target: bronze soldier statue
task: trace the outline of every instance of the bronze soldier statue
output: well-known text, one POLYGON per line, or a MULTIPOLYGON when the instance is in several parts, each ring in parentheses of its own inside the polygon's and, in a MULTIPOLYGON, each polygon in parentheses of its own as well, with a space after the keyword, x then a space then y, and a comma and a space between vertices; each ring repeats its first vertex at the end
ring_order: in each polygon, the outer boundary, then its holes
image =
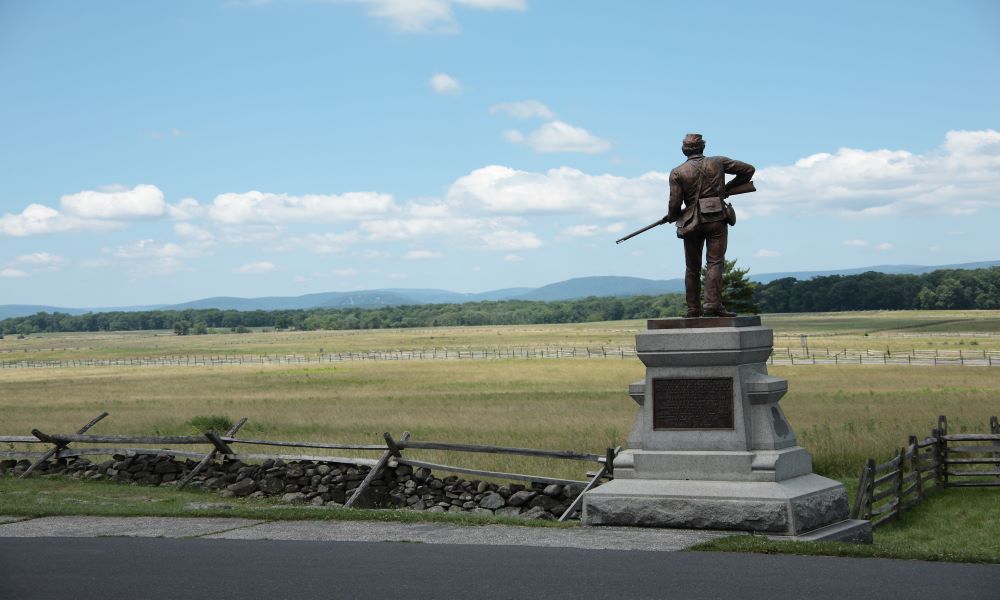
POLYGON ((727 311, 722 302, 722 278, 727 245, 729 221, 735 222, 735 215, 724 200, 739 187, 749 183, 755 171, 752 165, 722 156, 703 156, 705 142, 701 134, 687 134, 683 141, 682 152, 688 157, 685 162, 672 170, 669 177, 669 197, 668 212, 663 220, 677 225, 677 236, 684 241, 686 265, 685 281, 687 312, 686 317, 717 316, 729 317, 736 314, 727 311), (701 276, 703 248, 707 247, 704 308, 701 304, 701 276), (724 175, 733 173, 736 177, 727 184, 724 175))

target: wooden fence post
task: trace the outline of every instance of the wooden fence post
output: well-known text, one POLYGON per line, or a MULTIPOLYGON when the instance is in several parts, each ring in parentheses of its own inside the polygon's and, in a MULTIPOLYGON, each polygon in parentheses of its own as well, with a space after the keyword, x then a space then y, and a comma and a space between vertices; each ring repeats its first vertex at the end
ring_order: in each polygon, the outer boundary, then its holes
POLYGON ((918 503, 924 501, 924 495, 922 479, 922 474, 920 470, 921 458, 919 454, 920 450, 917 437, 911 434, 908 439, 908 444, 910 448, 911 456, 910 466, 915 478, 915 490, 918 503))
POLYGON ((945 439, 948 434, 947 419, 943 414, 938 417, 938 429, 939 433, 937 446, 938 450, 939 474, 939 478, 942 488, 947 488, 949 484, 948 469, 946 462, 948 455, 947 440, 945 439))
MULTIPOLYGON (((1000 422, 996 416, 991 416, 989 422, 991 434, 996 435, 1000 434, 1000 422)), ((1000 458, 1000 441, 995 441, 993 445, 998 447, 996 451, 993 454, 994 458, 1000 458)), ((1000 478, 1000 463, 995 468, 997 477, 1000 478)))
MULTIPOLYGON (((401 450, 388 432, 383 433, 387 449, 376 465, 371 468, 371 469, 344 505, 345 508, 351 508, 361 494, 370 484, 378 474, 385 466, 391 457, 400 457, 401 450)), ((405 443, 410 438, 410 432, 406 431, 401 438, 401 442, 405 443)))
MULTIPOLYGON (((204 457, 176 486, 178 490, 182 489, 202 470, 215 458, 219 451, 218 446, 204 457)), ((247 422, 247 417, 242 417, 238 423, 237 423, 226 432, 225 437, 233 437, 242 427, 247 422)), ((225 443, 219 440, 227 449, 229 447, 225 443)))
POLYGON ((613 475, 613 461, 621 448, 620 446, 613 449, 608 447, 606 454, 605 461, 601 468, 558 519, 559 523, 564 521, 576 512, 578 506, 582 501, 584 494, 596 486, 600 479, 606 475, 610 476, 613 475))
POLYGON ((898 454, 898 460, 897 475, 895 481, 895 492, 896 504, 894 512, 897 517, 899 516, 902 511, 903 503, 903 490, 905 459, 905 448, 900 448, 898 454))
POLYGON ((872 510, 874 489, 875 469, 876 464, 874 458, 869 458, 866 464, 866 469, 868 470, 869 476, 866 482, 864 509, 864 514, 861 518, 870 520, 872 517, 872 510))
MULTIPOLYGON (((54 447, 48 451, 37 461, 29 466, 20 476, 21 479, 25 478, 37 467, 46 461, 68 445, 67 443, 60 443, 53 441, 54 447)), ((77 434, 83 434, 110 414, 107 412, 102 412, 88 423, 77 430, 77 434)), ((36 430, 31 431, 37 437, 36 430)))
POLYGON ((865 518, 862 514, 862 510, 865 505, 867 486, 872 474, 869 470, 869 463, 867 460, 860 471, 858 487, 856 491, 853 504, 850 513, 850 519, 865 518))

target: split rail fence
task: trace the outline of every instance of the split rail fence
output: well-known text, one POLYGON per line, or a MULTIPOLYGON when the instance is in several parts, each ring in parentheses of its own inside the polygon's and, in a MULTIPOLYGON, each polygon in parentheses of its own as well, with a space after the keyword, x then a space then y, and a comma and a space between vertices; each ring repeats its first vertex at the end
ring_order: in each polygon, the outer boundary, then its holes
MULTIPOLYGON (((183 355, 106 358, 0 360, 0 369, 147 366, 165 366, 286 365, 336 363, 359 361, 466 360, 535 359, 626 359, 636 357, 635 346, 602 346, 598 347, 506 347, 457 349, 441 348, 310 354, 255 354, 183 355)), ((826 348, 806 352, 776 346, 768 360, 770 365, 927 365, 1000 366, 1000 351, 992 350, 973 351, 961 350, 950 351, 913 349, 912 351, 895 352, 867 349, 845 349, 836 351, 826 348)))
POLYGON ((19 477, 28 477, 42 462, 87 456, 138 455, 162 455, 200 460, 198 464, 179 480, 176 488, 181 489, 214 460, 261 461, 271 459, 345 464, 371 467, 366 476, 344 504, 349 509, 384 469, 402 464, 417 468, 536 483, 580 486, 582 491, 559 518, 561 522, 577 512, 584 492, 613 477, 613 462, 621 448, 608 448, 604 455, 581 452, 411 440, 409 431, 396 440, 386 431, 380 444, 362 444, 267 440, 235 437, 248 420, 245 416, 223 435, 209 429, 203 435, 175 436, 93 435, 86 432, 110 414, 103 412, 72 434, 49 434, 33 428, 30 436, 0 436, 0 443, 11 445, 11 449, 0 451, 0 458, 35 459, 19 477), (403 456, 403 450, 429 450, 507 455, 590 462, 598 464, 597 472, 587 472, 588 480, 575 480, 537 475, 502 472, 445 464, 438 464, 403 456), (379 459, 346 456, 251 453, 234 451, 233 446, 238 445, 381 452, 379 459), (207 452, 131 446, 134 444, 188 447, 208 444, 213 449, 207 452), (45 451, 14 450, 14 444, 48 444, 53 447, 45 451), (103 447, 69 448, 70 444, 112 444, 103 447))
POLYGON ((906 447, 900 448, 894 457, 886 462, 877 465, 873 458, 868 459, 860 474, 858 487, 851 512, 851 517, 871 520, 874 528, 884 525, 900 515, 905 510, 924 500, 931 490, 952 487, 1000 487, 1000 425, 996 416, 991 417, 989 422, 990 434, 949 434, 946 416, 939 416, 938 425, 927 438, 920 440, 915 436, 910 436, 906 447))

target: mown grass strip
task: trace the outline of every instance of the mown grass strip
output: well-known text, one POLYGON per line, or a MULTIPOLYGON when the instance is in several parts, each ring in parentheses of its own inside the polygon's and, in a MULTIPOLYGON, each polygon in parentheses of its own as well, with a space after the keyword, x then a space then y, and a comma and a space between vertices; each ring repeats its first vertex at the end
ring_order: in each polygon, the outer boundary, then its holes
POLYGON ((873 545, 865 545, 831 542, 806 542, 772 541, 763 536, 737 535, 703 543, 693 547, 691 551, 748 552, 774 554, 816 555, 873 558, 888 558, 935 561, 979 563, 1000 563, 1000 492, 989 489, 949 489, 931 493, 924 502, 904 512, 892 523, 875 531, 873 545))
POLYGON ((0 515, 18 517, 80 516, 147 517, 218 517, 243 518, 270 521, 303 520, 330 521, 433 522, 472 526, 496 524, 530 527, 574 527, 578 524, 538 520, 408 510, 321 508, 281 505, 275 499, 223 498, 216 493, 188 489, 179 491, 171 487, 153 487, 97 481, 81 481, 56 476, 20 480, 10 477, 0 477, 0 515))

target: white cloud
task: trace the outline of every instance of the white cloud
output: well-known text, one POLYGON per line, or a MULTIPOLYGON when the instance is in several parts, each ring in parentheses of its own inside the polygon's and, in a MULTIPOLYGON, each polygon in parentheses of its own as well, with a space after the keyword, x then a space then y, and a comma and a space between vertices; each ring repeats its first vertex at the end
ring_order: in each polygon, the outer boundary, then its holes
POLYGON ((184 198, 174 205, 168 205, 167 210, 170 217, 177 220, 189 220, 202 217, 205 212, 205 208, 201 206, 197 200, 192 198, 184 198))
POLYGON ((508 254, 504 256, 503 260, 509 262, 519 262, 525 260, 522 256, 515 254, 508 254))
POLYGON ((383 215, 393 208, 392 195, 369 192, 350 192, 339 195, 310 195, 298 196, 250 191, 243 193, 225 193, 217 196, 208 211, 209 218, 221 223, 232 224, 252 223, 325 222, 367 218, 383 215))
POLYGON ((63 257, 46 252, 39 252, 19 256, 11 261, 9 265, 26 265, 35 268, 55 268, 66 262, 63 257))
POLYGON ((415 218, 405 218, 385 219, 364 221, 360 223, 361 230, 367 233, 370 240, 408 240, 444 236, 449 236, 473 229, 479 230, 482 226, 481 220, 471 218, 447 218, 437 219, 415 218))
POLYGON ((433 91, 438 94, 458 94, 462 92, 463 86, 454 78, 444 73, 436 73, 429 79, 429 84, 433 91))
POLYGON ((485 234, 482 239, 486 248, 492 250, 520 250, 535 249, 542 246, 542 242, 533 232, 525 232, 513 230, 498 230, 485 234))
POLYGON ((601 228, 595 225, 576 225, 563 229, 563 234, 575 237, 589 237, 594 235, 599 232, 601 228))
POLYGON ((651 215, 662 214, 666 212, 666 196, 669 184, 667 173, 650 172, 634 179, 607 174, 594 176, 569 167, 552 169, 544 173, 521 171, 502 166, 493 165, 478 169, 458 179, 448 190, 447 197, 451 203, 489 212, 502 214, 563 213, 584 213, 605 218, 612 218, 625 216, 647 218, 651 215))
POLYGON ((0 216, 0 235, 23 236, 91 230, 109 230, 126 226, 123 221, 160 218, 171 208, 165 203, 163 193, 154 185, 139 184, 131 189, 115 184, 61 196, 59 209, 36 203, 30 204, 19 213, 0 216))
POLYGON ((121 220, 155 218, 165 215, 167 208, 162 191, 154 185, 140 184, 131 189, 115 189, 111 191, 99 191, 87 190, 72 194, 62 196, 60 200, 61 209, 68 215, 82 219, 121 220))
POLYGON ((367 260, 372 260, 382 258, 387 258, 391 255, 385 251, 374 249, 365 249, 359 253, 361 257, 367 260))
POLYGON ((33 204, 29 205, 18 214, 7 213, 0 217, 0 234, 18 237, 54 233, 60 233, 87 230, 107 230, 122 227, 121 223, 116 222, 72 217, 64 215, 57 210, 40 204, 33 204))
POLYGON ((568 152, 591 154, 596 154, 605 152, 611 148, 611 143, 592 134, 585 129, 571 125, 562 121, 555 120, 543 124, 537 129, 527 134, 514 130, 507 130, 503 135, 508 142, 518 144, 524 144, 541 153, 568 152))
POLYGON ((397 30, 416 33, 457 33, 460 28, 452 12, 452 7, 456 5, 471 8, 493 10, 516 10, 523 11, 525 7, 525 0, 341 0, 365 5, 370 16, 388 20, 397 30))
POLYGON ((340 269, 332 269, 331 273, 339 277, 351 277, 357 275, 358 273, 357 269, 351 268, 342 268, 340 269))
POLYGON ((271 272, 275 270, 276 266, 272 263, 268 261, 258 261, 244 264, 234 269, 234 272, 242 274, 258 274, 271 272))
MULTIPOLYGON (((152 239, 143 239, 125 245, 101 249, 104 253, 128 262, 130 271, 134 274, 142 277, 167 275, 192 270, 180 259, 196 257, 204 255, 211 244, 197 241, 183 244, 171 243, 159 243, 152 239)), ((92 268, 105 265, 94 261, 88 266, 92 268)))
POLYGON ((842 241, 842 244, 846 246, 853 247, 864 247, 868 245, 868 241, 861 239, 850 239, 842 241))
POLYGON ((23 278, 29 276, 26 272, 18 269, 10 268, 4 268, 0 270, 0 278, 23 278))
POLYGON ((204 229, 188 223, 183 222, 174 224, 174 231, 179 237, 198 242, 206 243, 214 241, 214 235, 210 232, 204 229))
POLYGON ((916 154, 903 150, 865 150, 842 148, 833 153, 819 153, 803 158, 792 165, 769 167, 759 170, 755 180, 759 191, 744 204, 754 213, 767 214, 779 211, 806 214, 822 212, 846 216, 868 217, 966 215, 990 206, 1000 206, 1000 196, 996 192, 1000 184, 1000 132, 991 129, 978 131, 949 131, 940 149, 922 154, 916 154))
POLYGON ((143 239, 124 245, 113 248, 108 248, 104 251, 117 258, 129 259, 144 258, 158 258, 177 257, 191 254, 182 246, 175 243, 167 243, 161 244, 156 242, 152 239, 143 239))
POLYGON ((311 252, 319 254, 329 254, 342 252, 360 240, 359 233, 352 231, 341 233, 332 232, 317 234, 310 234, 288 238, 285 242, 275 247, 276 250, 291 250, 297 247, 303 247, 311 252))
POLYGON ((411 241, 425 239, 439 240, 443 238, 455 240, 467 247, 495 250, 532 249, 543 245, 534 233, 516 230, 514 220, 506 218, 492 219, 476 217, 445 217, 437 219, 411 218, 401 218, 363 221, 360 225, 360 229, 367 234, 367 239, 371 241, 396 240, 401 241, 411 241))
POLYGON ((228 225, 220 225, 218 229, 220 241, 229 244, 261 244, 273 242, 277 240, 284 240, 278 245, 287 245, 290 241, 284 239, 287 234, 287 228, 282 225, 266 225, 258 224, 239 223, 228 225))
POLYGON ((404 255, 404 258, 408 260, 424 260, 441 258, 443 255, 437 252, 426 250, 411 250, 404 255))
POLYGON ((761 258, 766 258, 777 257, 781 255, 779 252, 771 250, 765 249, 760 249, 754 252, 753 256, 761 258))
MULTIPOLYGON (((186 257, 196 256, 200 254, 200 249, 195 247, 183 246, 173 243, 160 244, 151 239, 144 239, 128 244, 111 248, 103 248, 102 252, 128 262, 130 271, 135 275, 144 277, 161 276, 192 270, 179 259, 186 257)), ((92 268, 107 266, 99 260, 89 261, 87 267, 92 268)))
POLYGON ((494 105, 488 111, 492 114, 502 113, 512 117, 520 119, 539 118, 550 120, 555 118, 555 113, 544 104, 536 100, 526 100, 494 105))
POLYGON ((883 242, 883 243, 878 244, 875 248, 880 251, 885 251, 889 250, 893 248, 892 244, 887 242, 883 242))
POLYGON ((616 233, 621 232, 624 228, 623 223, 615 223, 607 226, 591 225, 575 225, 563 229, 562 234, 573 237, 590 237, 602 233, 616 233))
POLYGON ((391 272, 386 275, 388 279, 395 280, 403 280, 408 278, 408 274, 397 272, 391 272))
POLYGON ((176 258, 170 256, 153 259, 155 260, 134 264, 131 270, 134 274, 141 276, 150 277, 163 276, 192 270, 182 262, 176 258))

